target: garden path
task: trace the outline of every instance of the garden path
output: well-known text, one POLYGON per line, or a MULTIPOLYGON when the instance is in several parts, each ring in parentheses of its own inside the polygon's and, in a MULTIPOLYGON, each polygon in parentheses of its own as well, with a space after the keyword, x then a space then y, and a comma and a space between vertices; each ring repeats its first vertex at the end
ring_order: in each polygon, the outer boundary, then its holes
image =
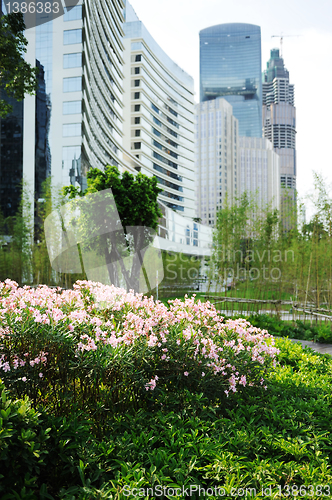
POLYGON ((307 346, 318 352, 331 355, 332 357, 332 344, 319 343, 311 341, 300 340, 294 339, 289 339, 295 342, 299 342, 304 346, 302 347, 307 346))

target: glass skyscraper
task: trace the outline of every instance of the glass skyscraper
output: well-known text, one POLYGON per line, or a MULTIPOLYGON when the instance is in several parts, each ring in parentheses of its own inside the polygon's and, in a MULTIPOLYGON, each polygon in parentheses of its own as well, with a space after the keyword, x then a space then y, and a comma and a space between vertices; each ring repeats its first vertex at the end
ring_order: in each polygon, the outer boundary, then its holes
POLYGON ((229 23, 210 27, 200 31, 200 101, 202 102, 220 97, 224 97, 233 107, 233 113, 239 122, 239 136, 262 137, 262 100, 261 67, 261 31, 259 26, 241 23, 229 23))

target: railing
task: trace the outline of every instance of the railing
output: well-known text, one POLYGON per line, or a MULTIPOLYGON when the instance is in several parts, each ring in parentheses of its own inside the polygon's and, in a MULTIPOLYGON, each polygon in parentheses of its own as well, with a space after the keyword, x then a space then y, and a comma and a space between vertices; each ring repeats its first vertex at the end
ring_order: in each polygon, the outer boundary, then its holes
MULTIPOLYGON (((291 300, 260 299, 256 299, 232 297, 220 297, 213 295, 207 295, 209 294, 201 296, 204 298, 215 304, 219 303, 246 304, 262 305, 269 304, 275 307, 275 311, 274 314, 281 315, 279 314, 292 315, 294 320, 297 312, 301 315, 314 317, 327 320, 332 320, 332 310, 314 307, 314 304, 300 304, 291 300), (281 311, 281 305, 290 306, 290 309, 285 311, 281 311)), ((267 314, 273 312, 268 310, 258 310, 252 312, 263 313, 267 314)), ((238 313, 242 313, 244 311, 239 309, 238 313)), ((232 313, 237 312, 232 308, 232 313)))

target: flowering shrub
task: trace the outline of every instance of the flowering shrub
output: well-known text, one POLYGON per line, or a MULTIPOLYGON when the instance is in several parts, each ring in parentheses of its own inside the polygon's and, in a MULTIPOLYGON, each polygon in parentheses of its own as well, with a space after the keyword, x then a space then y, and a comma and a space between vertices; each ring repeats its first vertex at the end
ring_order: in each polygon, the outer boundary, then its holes
POLYGON ((29 395, 34 402, 64 413, 76 406, 96 415, 108 411, 120 411, 132 407, 136 409, 162 394, 178 394, 182 391, 202 392, 211 399, 222 399, 249 386, 261 386, 266 388, 264 377, 270 366, 276 363, 275 357, 280 352, 274 346, 274 339, 266 331, 257 329, 244 320, 224 321, 212 304, 189 299, 169 301, 169 308, 158 301, 114 287, 86 281, 78 281, 71 290, 51 289, 45 286, 20 288, 16 283, 9 280, 0 284, 0 374, 9 389, 18 396, 29 395))

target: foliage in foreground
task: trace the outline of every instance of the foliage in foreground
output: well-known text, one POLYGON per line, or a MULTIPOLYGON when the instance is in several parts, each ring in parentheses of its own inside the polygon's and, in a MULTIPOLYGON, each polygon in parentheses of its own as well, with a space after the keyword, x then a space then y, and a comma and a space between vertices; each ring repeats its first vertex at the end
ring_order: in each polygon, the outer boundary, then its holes
POLYGON ((307 340, 325 343, 332 343, 332 337, 331 322, 323 322, 315 324, 305 323, 303 321, 297 320, 293 322, 285 321, 280 319, 275 316, 270 316, 266 314, 254 314, 246 318, 252 325, 258 328, 263 328, 269 331, 270 334, 276 336, 293 338, 303 340, 307 340))
POLYGON ((0 117, 4 118, 9 113, 12 111, 12 106, 5 97, 12 97, 19 102, 24 98, 25 94, 35 94, 37 83, 36 77, 37 69, 32 67, 24 59, 24 54, 27 50, 28 41, 24 36, 25 27, 23 14, 19 12, 6 15, 1 15, 0 24, 0 86, 3 92, 0 99, 0 117))
MULTIPOLYGON (((70 418, 38 415, 22 401, 8 402, 7 396, 1 400, 2 436, 0 443, 0 470, 7 472, 11 466, 12 473, 1 478, 1 499, 25 498, 34 499, 44 498, 79 499, 122 499, 139 497, 126 493, 134 488, 156 488, 158 484, 168 488, 198 486, 202 488, 223 488, 225 493, 221 498, 288 498, 330 498, 328 487, 332 488, 331 457, 332 440, 330 424, 332 359, 313 352, 285 339, 277 339, 280 364, 269 374, 267 391, 252 388, 244 393, 237 393, 220 405, 208 405, 203 396, 193 396, 188 392, 181 410, 158 410, 151 412, 141 409, 135 414, 116 415, 110 419, 108 429, 101 438, 92 437, 88 422, 78 422, 76 416, 70 418), (30 431, 29 440, 25 440, 22 455, 17 454, 17 443, 21 441, 22 428, 26 434, 30 431), (241 488, 248 491, 247 497, 236 493, 241 488), (268 491, 271 486, 271 495, 261 493, 268 491), (4 431, 12 437, 3 437, 4 431)), ((150 494, 140 498, 166 498, 150 494)), ((182 495, 171 495, 167 498, 186 498, 182 495)), ((198 498, 197 492, 191 498, 198 498)))
POLYGON ((27 287, 19 288, 17 283, 9 281, 0 284, 0 373, 7 387, 17 398, 28 394, 35 406, 40 405, 57 415, 65 415, 78 410, 87 411, 97 427, 106 425, 110 414, 149 408, 158 400, 166 405, 173 399, 184 400, 187 391, 196 394, 202 393, 210 401, 224 401, 231 394, 256 386, 266 386, 264 379, 278 352, 274 345, 274 339, 266 331, 257 329, 244 320, 224 321, 211 304, 190 299, 170 301, 169 308, 157 301, 113 287, 90 282, 77 282, 73 290, 50 289, 44 285, 35 289, 27 287))

